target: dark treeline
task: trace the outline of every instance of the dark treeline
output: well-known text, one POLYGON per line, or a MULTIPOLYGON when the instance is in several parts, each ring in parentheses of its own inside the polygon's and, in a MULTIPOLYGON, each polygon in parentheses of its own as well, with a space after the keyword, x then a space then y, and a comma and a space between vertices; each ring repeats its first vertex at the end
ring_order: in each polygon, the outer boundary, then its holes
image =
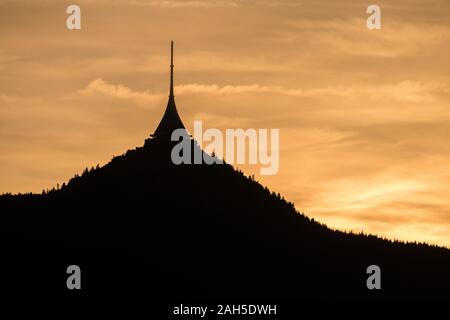
POLYGON ((92 168, 73 178, 66 184, 40 194, 4 195, 0 197, 2 256, 1 270, 5 280, 0 287, 1 294, 18 296, 143 297, 173 301, 184 300, 255 299, 352 298, 450 298, 450 250, 435 246, 386 240, 374 236, 333 231, 298 212, 290 202, 228 165, 173 165, 170 159, 171 144, 164 139, 147 140, 144 147, 131 150, 102 167, 92 168), (66 267, 72 264, 80 265, 82 272, 82 290, 76 293, 66 289, 66 267), (366 286, 366 267, 373 264, 380 265, 382 273, 382 290, 369 291, 366 286))

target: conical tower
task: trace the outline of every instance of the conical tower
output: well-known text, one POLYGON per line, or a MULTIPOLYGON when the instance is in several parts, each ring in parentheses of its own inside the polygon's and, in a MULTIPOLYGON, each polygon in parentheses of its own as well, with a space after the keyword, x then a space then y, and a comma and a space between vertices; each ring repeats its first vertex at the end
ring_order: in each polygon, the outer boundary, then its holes
POLYGON ((170 77, 170 91, 169 98, 165 112, 159 124, 152 137, 157 138, 167 137, 170 139, 171 135, 173 131, 180 128, 185 129, 185 128, 178 114, 176 107, 174 95, 174 88, 173 73, 174 69, 173 60, 173 40, 171 43, 171 54, 170 77))

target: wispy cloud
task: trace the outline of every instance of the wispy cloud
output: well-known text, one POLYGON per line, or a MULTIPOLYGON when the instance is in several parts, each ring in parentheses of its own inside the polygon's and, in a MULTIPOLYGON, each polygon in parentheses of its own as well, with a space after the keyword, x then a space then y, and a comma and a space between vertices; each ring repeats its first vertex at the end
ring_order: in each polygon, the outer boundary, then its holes
MULTIPOLYGON (((416 102, 431 101, 434 94, 450 92, 448 85, 444 83, 431 82, 427 83, 406 80, 395 84, 371 85, 354 85, 346 87, 342 86, 330 86, 322 88, 305 89, 297 88, 288 88, 281 86, 266 86, 257 84, 243 85, 226 85, 220 86, 216 84, 200 84, 196 83, 179 85, 175 87, 176 93, 179 95, 200 94, 219 95, 230 95, 250 93, 251 94, 273 94, 303 97, 315 97, 334 96, 352 99, 363 97, 374 99, 392 99, 397 101, 416 102)), ((122 99, 154 100, 158 100, 165 95, 161 93, 152 93, 148 91, 134 91, 127 87, 121 84, 111 84, 100 78, 91 82, 83 89, 78 91, 81 94, 87 94, 100 93, 109 96, 122 99)))
POLYGON ((235 7, 239 5, 239 1, 229 0, 128 0, 124 2, 134 5, 149 6, 168 8, 178 8, 183 7, 197 8, 220 7, 235 7))
POLYGON ((79 94, 84 95, 92 95, 96 93, 115 98, 122 99, 130 99, 148 101, 155 102, 153 101, 158 101, 164 96, 161 94, 150 93, 149 91, 134 91, 127 87, 121 84, 110 84, 100 78, 98 78, 90 82, 85 88, 78 91, 79 94))
POLYGON ((239 85, 235 86, 231 85, 219 86, 215 84, 210 85, 196 84, 191 84, 181 85, 176 88, 179 94, 201 93, 222 95, 248 93, 262 93, 277 94, 304 97, 308 97, 335 96, 351 98, 365 97, 377 99, 383 99, 388 98, 400 101, 417 102, 427 101, 431 100, 434 93, 444 92, 449 92, 449 87, 444 83, 424 83, 406 80, 395 84, 375 85, 370 86, 356 85, 346 87, 340 86, 331 86, 323 88, 304 89, 298 88, 293 89, 280 86, 264 86, 256 84, 248 85, 239 85))

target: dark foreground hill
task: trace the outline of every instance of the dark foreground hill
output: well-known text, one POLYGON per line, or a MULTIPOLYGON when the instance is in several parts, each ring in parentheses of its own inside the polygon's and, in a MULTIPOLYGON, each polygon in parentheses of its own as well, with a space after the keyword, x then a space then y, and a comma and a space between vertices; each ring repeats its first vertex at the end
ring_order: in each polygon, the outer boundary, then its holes
POLYGON ((253 301, 259 299, 294 300, 305 298, 450 298, 450 250, 430 246, 392 242, 369 236, 349 234, 333 231, 298 213, 291 204, 228 165, 173 165, 170 160, 171 144, 162 139, 148 140, 144 147, 129 151, 103 167, 88 171, 74 178, 60 189, 40 195, 4 195, 0 197, 1 265, 2 279, 1 294, 18 296, 141 297, 173 301, 211 300, 249 298, 253 301), (73 264, 80 265, 82 272, 82 289, 76 292, 66 289, 66 267, 73 264), (366 267, 373 264, 381 266, 381 290, 369 291, 366 286, 366 267))

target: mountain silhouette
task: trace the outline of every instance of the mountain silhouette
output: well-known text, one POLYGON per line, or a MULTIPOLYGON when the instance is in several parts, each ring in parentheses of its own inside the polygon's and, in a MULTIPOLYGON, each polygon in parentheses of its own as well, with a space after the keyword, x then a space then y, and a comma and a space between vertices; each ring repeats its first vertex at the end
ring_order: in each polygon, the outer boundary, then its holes
MULTIPOLYGON (((324 298, 450 298, 450 250, 431 245, 390 241, 373 236, 334 231, 298 212, 293 204, 228 164, 174 165, 171 160, 171 151, 176 142, 170 141, 169 133, 176 128, 184 128, 176 108, 173 93, 173 65, 172 61, 171 91, 166 112, 153 137, 146 140, 144 145, 112 159, 107 165, 84 171, 59 188, 38 194, 1 195, 0 202, 2 256, 1 269, 3 278, 0 290, 2 295, 36 297, 141 297, 164 301, 216 301, 221 299, 290 300, 324 298), (81 267, 82 290, 68 290, 66 286, 66 267, 73 264, 81 267), (377 264, 381 269, 381 290, 368 290, 366 268, 377 264)), ((199 148, 195 141, 191 140, 192 148, 199 148)))

